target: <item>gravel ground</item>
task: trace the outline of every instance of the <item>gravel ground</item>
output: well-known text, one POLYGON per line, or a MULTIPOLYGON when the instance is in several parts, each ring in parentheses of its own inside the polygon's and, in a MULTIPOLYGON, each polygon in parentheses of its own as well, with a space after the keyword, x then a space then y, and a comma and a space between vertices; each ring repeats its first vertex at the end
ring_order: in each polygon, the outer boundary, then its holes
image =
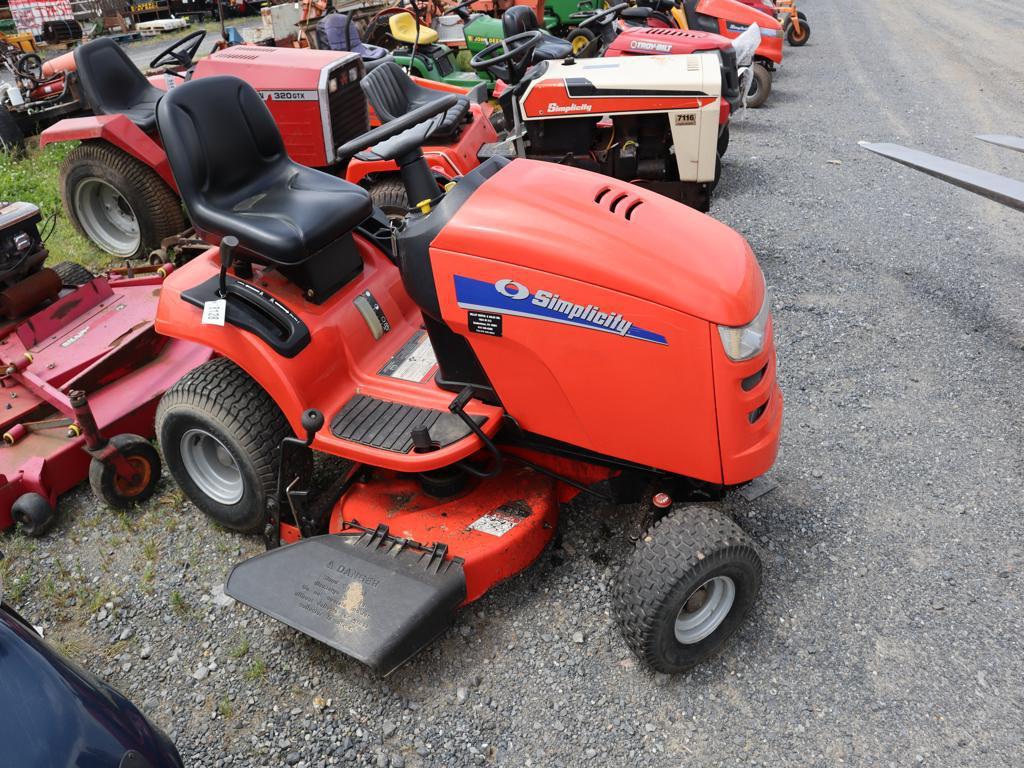
POLYGON ((454 630, 384 682, 326 648, 223 598, 219 590, 230 564, 261 550, 258 541, 217 530, 193 510, 166 479, 161 497, 134 515, 111 515, 82 490, 65 498, 60 529, 39 543, 8 537, 19 607, 57 643, 126 692, 176 740, 189 766, 374 765, 656 766, 1019 765, 1024 741, 1024 524, 1022 518, 1024 428, 1019 414, 1024 322, 1021 318, 1023 217, 858 149, 857 140, 900 141, 1024 179, 1024 157, 972 140, 978 132, 1024 133, 1024 68, 1018 49, 1024 31, 1015 1, 869 0, 850 4, 800 0, 814 28, 810 45, 788 53, 768 106, 737 123, 714 214, 745 234, 761 258, 772 293, 787 418, 773 492, 751 503, 735 496, 725 504, 765 548, 765 585, 754 613, 723 654, 690 674, 669 680, 637 665, 610 619, 609 586, 625 550, 631 510, 576 504, 564 514, 564 546, 463 613, 454 630))

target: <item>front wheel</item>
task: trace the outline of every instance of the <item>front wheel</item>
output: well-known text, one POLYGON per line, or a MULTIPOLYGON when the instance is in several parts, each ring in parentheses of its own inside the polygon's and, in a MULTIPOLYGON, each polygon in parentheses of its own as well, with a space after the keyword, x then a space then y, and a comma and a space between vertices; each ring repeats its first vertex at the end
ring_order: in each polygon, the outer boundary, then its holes
POLYGON ((225 528, 245 532, 261 532, 267 521, 267 502, 275 493, 278 447, 290 430, 283 414, 267 392, 231 360, 216 358, 194 369, 166 392, 157 408, 156 429, 160 446, 171 475, 196 507, 225 528))
POLYGON ((392 223, 401 222, 409 212, 410 206, 406 189, 400 178, 394 177, 386 177, 373 182, 368 189, 374 205, 381 209, 392 223))
POLYGON ((745 104, 749 108, 759 108, 764 104, 770 94, 772 86, 772 74, 762 63, 755 63, 752 68, 753 78, 747 95, 745 104))
POLYGON ((798 33, 795 25, 791 23, 787 28, 786 35, 787 42, 794 47, 800 47, 806 44, 810 38, 811 30, 809 25, 804 19, 800 19, 800 29, 798 33))
POLYGON ((103 141, 88 141, 69 152, 60 169, 61 196, 64 207, 76 229, 101 249, 113 255, 125 258, 142 258, 158 247, 163 239, 179 233, 186 227, 180 200, 154 170, 121 150, 103 141))
POLYGON ((616 604, 624 638, 637 655, 657 671, 673 674, 689 669, 719 651, 751 609, 760 587, 762 568, 760 556, 745 533, 725 514, 703 507, 678 507, 656 523, 639 542, 616 587, 616 604))

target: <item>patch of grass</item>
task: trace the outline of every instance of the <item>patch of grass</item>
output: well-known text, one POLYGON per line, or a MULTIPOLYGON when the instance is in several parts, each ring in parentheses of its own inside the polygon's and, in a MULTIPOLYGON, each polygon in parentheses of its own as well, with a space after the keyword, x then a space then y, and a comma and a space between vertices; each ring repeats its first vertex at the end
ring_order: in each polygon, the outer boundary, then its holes
POLYGON ((22 572, 13 577, 9 582, 5 578, 4 589, 4 600, 14 605, 19 604, 24 597, 30 584, 30 575, 26 572, 22 572))
POLYGON ((105 603, 109 601, 109 596, 103 589, 97 589, 89 602, 89 609, 90 613, 96 613, 105 603))
POLYGON ((175 590, 171 593, 169 602, 172 611, 180 616, 188 615, 192 610, 188 603, 180 592, 175 590))
POLYGON ((223 696, 218 702, 216 710, 220 716, 225 719, 231 719, 234 714, 234 709, 231 701, 227 696, 223 696))
POLYGON ((156 575, 155 568, 152 563, 147 563, 142 575, 140 583, 140 587, 144 593, 151 594, 154 590, 153 583, 156 575))
POLYGON ((245 679, 253 682, 261 680, 267 675, 267 667, 262 658, 256 657, 247 669, 245 673, 245 679))
POLYGON ((151 538, 146 540, 143 544, 142 552, 145 559, 150 562, 155 562, 159 556, 159 549, 158 544, 155 538, 151 538))
POLYGON ((110 264, 109 258, 76 232, 62 208, 59 191, 59 168, 64 159, 77 143, 56 144, 39 150, 36 138, 28 138, 26 154, 18 157, 5 153, 0 153, 0 187, 3 199, 33 203, 39 207, 45 219, 54 213, 57 219, 52 233, 45 242, 50 252, 48 263, 53 264, 68 260, 80 263, 94 271, 101 271, 110 264))
POLYGON ((247 638, 243 638, 233 647, 229 653, 229 657, 236 659, 242 658, 248 653, 250 646, 249 640, 247 638))

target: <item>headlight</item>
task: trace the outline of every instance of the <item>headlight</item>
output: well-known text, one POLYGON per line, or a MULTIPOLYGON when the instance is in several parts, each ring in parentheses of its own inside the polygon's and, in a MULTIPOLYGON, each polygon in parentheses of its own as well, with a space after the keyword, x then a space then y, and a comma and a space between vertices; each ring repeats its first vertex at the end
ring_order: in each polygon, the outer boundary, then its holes
POLYGON ((779 29, 760 27, 761 37, 782 38, 783 36, 783 31, 779 29))
POLYGON ((757 315, 749 324, 739 327, 718 326, 719 332, 725 352, 730 359, 737 362, 748 359, 758 354, 763 350, 766 338, 766 329, 770 315, 767 292, 764 301, 757 315))

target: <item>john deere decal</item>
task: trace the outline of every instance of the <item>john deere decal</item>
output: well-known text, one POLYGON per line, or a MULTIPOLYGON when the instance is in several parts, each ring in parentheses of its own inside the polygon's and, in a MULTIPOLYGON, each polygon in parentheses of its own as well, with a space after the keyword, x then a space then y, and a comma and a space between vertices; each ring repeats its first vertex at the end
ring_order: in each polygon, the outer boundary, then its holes
POLYGON ((463 309, 498 313, 504 315, 512 315, 572 325, 587 329, 612 333, 625 337, 665 345, 667 341, 664 336, 638 327, 620 313, 606 310, 597 305, 576 303, 552 291, 540 290, 533 292, 522 283, 512 279, 503 279, 492 283, 455 274, 454 279, 458 306, 463 309))

